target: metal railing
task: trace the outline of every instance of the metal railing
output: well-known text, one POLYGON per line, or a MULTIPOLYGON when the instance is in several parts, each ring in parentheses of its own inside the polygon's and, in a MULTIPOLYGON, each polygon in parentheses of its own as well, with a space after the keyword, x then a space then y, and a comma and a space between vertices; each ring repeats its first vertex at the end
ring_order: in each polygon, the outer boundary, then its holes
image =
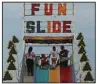
POLYGON ((22 61, 22 65, 21 70, 19 83, 23 83, 24 79, 24 73, 26 68, 25 63, 25 58, 23 57, 22 61))

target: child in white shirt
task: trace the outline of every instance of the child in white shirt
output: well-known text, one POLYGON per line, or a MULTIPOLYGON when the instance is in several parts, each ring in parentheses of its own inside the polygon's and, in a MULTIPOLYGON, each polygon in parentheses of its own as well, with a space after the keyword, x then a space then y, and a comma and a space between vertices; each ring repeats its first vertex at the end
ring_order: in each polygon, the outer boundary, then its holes
POLYGON ((56 52, 56 47, 54 46, 53 45, 52 50, 50 54, 50 66, 51 64, 53 68, 55 68, 57 64, 58 58, 59 60, 59 54, 57 50, 56 52))

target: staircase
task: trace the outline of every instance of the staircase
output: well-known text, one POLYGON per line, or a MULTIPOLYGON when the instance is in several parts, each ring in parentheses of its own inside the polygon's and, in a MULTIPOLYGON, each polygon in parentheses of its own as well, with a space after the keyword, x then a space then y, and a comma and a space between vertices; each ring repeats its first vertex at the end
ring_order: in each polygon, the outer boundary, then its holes
POLYGON ((33 76, 28 76, 27 72, 27 68, 24 63, 24 59, 23 57, 22 64, 21 73, 19 82, 22 83, 32 83, 33 81, 33 76))
POLYGON ((33 81, 33 76, 28 76, 27 71, 27 67, 25 68, 24 77, 24 81, 22 82, 27 83, 32 83, 33 81))

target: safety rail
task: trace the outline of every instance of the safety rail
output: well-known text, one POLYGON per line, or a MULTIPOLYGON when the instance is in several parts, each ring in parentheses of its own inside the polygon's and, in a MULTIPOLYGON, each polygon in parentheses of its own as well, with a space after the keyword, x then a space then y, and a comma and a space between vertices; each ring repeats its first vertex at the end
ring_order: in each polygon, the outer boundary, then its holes
POLYGON ((22 65, 21 69, 20 78, 19 82, 22 83, 23 83, 24 79, 24 73, 26 68, 25 63, 25 58, 23 57, 22 61, 22 65))

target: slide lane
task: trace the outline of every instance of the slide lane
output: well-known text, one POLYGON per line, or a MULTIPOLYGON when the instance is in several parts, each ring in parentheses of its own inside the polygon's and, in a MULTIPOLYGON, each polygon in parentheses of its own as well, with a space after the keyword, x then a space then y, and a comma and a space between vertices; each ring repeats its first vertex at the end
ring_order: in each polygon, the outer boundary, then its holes
POLYGON ((60 67, 58 66, 59 67, 55 67, 57 68, 53 70, 49 70, 49 82, 54 83, 59 83, 60 81, 60 67))
POLYGON ((49 81, 49 72, 50 71, 41 69, 38 67, 36 67, 35 76, 35 82, 38 83, 48 83, 49 81))
POLYGON ((60 69, 60 82, 63 83, 72 83, 73 82, 72 77, 72 66, 69 66, 65 67, 61 66, 60 69))

